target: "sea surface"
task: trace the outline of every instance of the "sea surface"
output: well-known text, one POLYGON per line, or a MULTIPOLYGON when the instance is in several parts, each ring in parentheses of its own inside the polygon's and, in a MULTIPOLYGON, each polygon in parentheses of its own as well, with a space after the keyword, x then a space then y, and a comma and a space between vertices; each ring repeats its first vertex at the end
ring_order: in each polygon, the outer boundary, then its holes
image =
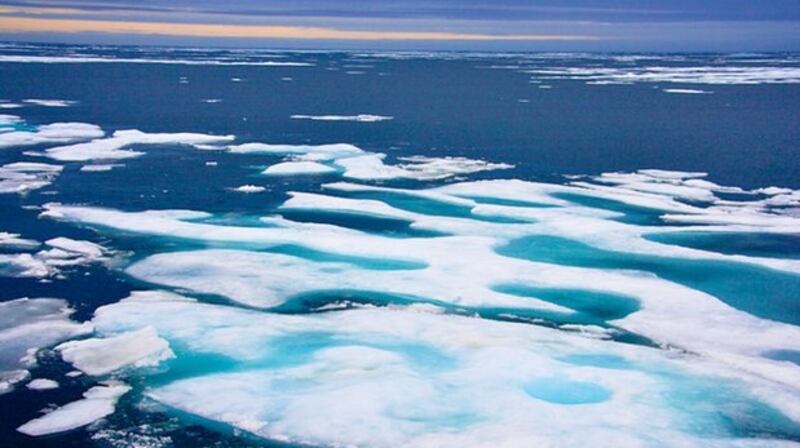
POLYGON ((800 443, 800 53, 683 54, 354 52, 91 46, 0 43, 0 447, 270 447, 791 446, 800 443))

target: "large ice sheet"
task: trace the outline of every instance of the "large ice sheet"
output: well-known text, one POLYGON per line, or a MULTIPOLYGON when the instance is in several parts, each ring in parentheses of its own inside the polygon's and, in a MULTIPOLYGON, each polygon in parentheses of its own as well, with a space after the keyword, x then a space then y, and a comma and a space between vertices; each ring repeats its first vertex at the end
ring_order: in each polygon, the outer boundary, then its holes
MULTIPOLYGON (((196 369, 178 369, 174 376, 161 376, 158 385, 146 391, 148 396, 175 408, 276 440, 324 446, 481 446, 487 443, 510 447, 567 443, 600 446, 647 446, 657 442, 672 445, 737 446, 744 441, 725 423, 731 419, 744 419, 769 430, 794 435, 798 424, 761 401, 775 395, 796 397, 795 388, 766 381, 756 375, 733 374, 722 365, 691 356, 634 346, 587 339, 545 328, 407 310, 367 309, 309 315, 280 315, 201 303, 171 294, 149 291, 98 309, 93 321, 99 332, 113 334, 152 324, 165 339, 184 348, 174 361, 178 364, 185 355, 196 369)), ((787 413, 798 410, 784 400, 770 400, 787 413)))

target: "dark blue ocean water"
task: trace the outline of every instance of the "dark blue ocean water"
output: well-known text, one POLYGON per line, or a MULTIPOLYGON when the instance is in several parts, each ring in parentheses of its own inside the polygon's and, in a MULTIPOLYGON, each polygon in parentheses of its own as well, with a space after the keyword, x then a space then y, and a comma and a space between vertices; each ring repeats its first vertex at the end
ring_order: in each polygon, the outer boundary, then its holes
MULTIPOLYGON (((556 79, 542 81, 553 87, 541 90, 522 69, 540 67, 626 67, 760 66, 800 67, 797 54, 768 54, 743 60, 717 54, 665 55, 657 62, 616 60, 610 55, 580 55, 539 58, 528 55, 427 54, 414 56, 325 52, 234 52, 223 50, 171 50, 155 48, 36 46, 0 46, 0 55, 84 57, 239 62, 268 60, 306 62, 314 65, 299 67, 100 62, 58 63, 0 61, 0 99, 54 98, 76 101, 71 107, 27 107, 1 111, 22 116, 29 125, 74 121, 98 124, 105 130, 136 129, 148 132, 193 132, 236 135, 238 142, 303 143, 350 143, 367 150, 387 153, 389 160, 408 155, 459 156, 513 164, 501 177, 560 182, 563 174, 594 174, 650 168, 708 172, 713 182, 747 188, 773 186, 800 188, 800 89, 797 84, 696 84, 639 82, 629 85, 590 85, 580 80, 556 79), (365 113, 391 116, 394 120, 372 123, 291 120, 290 115, 353 115, 365 113), (701 88, 714 94, 667 94, 663 88, 701 88), (202 102, 211 98, 223 100, 217 103, 202 102), (493 68, 512 65, 521 69, 493 68)), ((42 241, 57 236, 91 240, 138 254, 185 248, 178 243, 131 235, 100 236, 89 229, 38 218, 38 211, 22 207, 50 202, 101 206, 133 211, 165 208, 203 210, 237 221, 266 215, 286 199, 287 190, 317 191, 322 183, 339 180, 337 174, 268 179, 257 174, 265 165, 282 160, 280 156, 220 154, 171 146, 146 150, 146 156, 125 161, 125 169, 83 174, 78 163, 68 164, 51 186, 26 195, 0 194, 0 229, 42 241), (238 195, 226 189, 250 182, 267 186, 268 194, 238 195), (205 166, 206 161, 218 161, 216 169, 205 166)), ((94 266, 77 268, 65 278, 44 283, 34 279, 0 278, 0 300, 28 297, 65 297, 76 310, 75 319, 89 319, 96 307, 119 300, 141 285, 114 269, 94 266)), ((687 283, 757 316, 798 325, 797 276, 781 274, 781 293, 769 307, 754 307, 750 296, 766 293, 756 287, 771 281, 752 276, 707 286, 708 279, 692 269, 671 271, 668 262, 643 259, 614 260, 613 267, 652 270, 674 281, 687 283)), ((82 429, 63 435, 33 439, 19 435, 14 429, 52 403, 62 404, 79 397, 91 382, 78 378, 54 391, 32 393, 23 387, 0 397, 0 447, 117 445, 91 439, 92 432, 82 429)), ((185 415, 141 412, 124 398, 110 422, 115 429, 141 431, 142 425, 154 425, 177 446, 274 446, 185 415)), ((750 255, 796 258, 800 248, 796 235, 752 240, 677 238, 671 244, 750 255)), ((326 222, 399 237, 429 236, 408 228, 406 223, 295 214, 291 219, 326 222)), ((591 294, 575 315, 548 318, 604 324, 604 319, 623 317, 637 308, 624 298, 612 298, 609 309, 591 307, 591 294)), ((71 369, 53 356, 34 370, 34 376, 54 375, 71 369)), ((39 150, 46 146, 0 149, 0 165, 25 159, 22 151, 39 150)), ((573 264, 607 266, 609 260, 594 254, 573 264)), ((709 276, 737 275, 735 267, 719 264, 709 276)), ((472 174, 470 179, 499 177, 495 172, 472 174)), ((391 181, 387 185, 408 186, 411 181, 391 181)), ((413 182, 415 188, 442 182, 413 182)), ((439 213, 458 215, 458 210, 439 209, 439 213)), ((649 218, 645 212, 632 218, 644 222, 649 218)), ((790 430, 778 438, 798 438, 790 430)))

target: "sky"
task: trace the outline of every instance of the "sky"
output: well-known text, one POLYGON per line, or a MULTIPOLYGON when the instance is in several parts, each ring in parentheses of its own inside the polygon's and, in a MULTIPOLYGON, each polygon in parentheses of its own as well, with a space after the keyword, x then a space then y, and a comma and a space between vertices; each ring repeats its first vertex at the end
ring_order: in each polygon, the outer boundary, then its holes
POLYGON ((78 43, 172 45, 279 48, 405 49, 507 50, 514 51, 791 51, 800 50, 800 0, 421 0, 219 0, 0 0, 0 40, 78 43))

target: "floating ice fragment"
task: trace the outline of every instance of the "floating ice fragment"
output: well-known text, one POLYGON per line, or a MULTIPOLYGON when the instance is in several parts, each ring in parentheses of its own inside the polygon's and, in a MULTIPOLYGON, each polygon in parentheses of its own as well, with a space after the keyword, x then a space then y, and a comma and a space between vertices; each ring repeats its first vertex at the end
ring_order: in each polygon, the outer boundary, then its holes
POLYGON ((390 116, 375 115, 369 114, 347 115, 301 115, 297 114, 291 116, 292 119, 298 119, 318 121, 342 121, 365 122, 375 122, 391 120, 394 118, 390 116))
POLYGON ((322 174, 336 172, 336 169, 326 165, 317 162, 307 161, 289 161, 271 165, 261 172, 266 175, 281 176, 299 175, 318 174, 322 174))
POLYGON ((123 149, 132 145, 194 145, 229 142, 235 138, 231 135, 221 136, 193 133, 148 133, 137 130, 122 130, 114 132, 111 137, 74 145, 51 148, 45 152, 48 157, 61 161, 78 161, 123 159, 141 156, 142 152, 123 149))
POLYGON ((16 131, 0 133, 0 148, 42 144, 65 143, 80 140, 84 140, 103 137, 104 133, 98 126, 92 124, 82 123, 53 123, 51 124, 39 126, 36 131, 16 131))
POLYGON ((70 320, 69 316, 72 311, 64 300, 45 298, 31 299, 23 298, 0 303, 0 393, 8 392, 14 384, 29 377, 26 368, 36 359, 31 356, 40 348, 47 347, 63 340, 89 333, 93 329, 90 323, 81 324, 70 320))
POLYGON ((551 79, 568 79, 599 82, 629 83, 636 82, 648 82, 653 83, 668 82, 684 84, 740 85, 800 83, 800 68, 789 66, 700 66, 685 67, 673 66, 651 66, 625 67, 556 67, 529 69, 521 71, 525 73, 546 76, 551 79))
POLYGON ((167 341, 161 338, 153 327, 148 326, 137 330, 101 339, 97 338, 66 342, 56 347, 63 359, 85 373, 93 376, 104 375, 124 368, 155 367, 162 361, 175 357, 167 341))
POLYGON ((244 193, 258 193, 266 191, 266 188, 262 186, 259 186, 248 184, 233 188, 231 190, 244 193))
POLYGON ((0 232, 0 248, 29 249, 34 249, 40 246, 39 242, 34 240, 21 238, 19 234, 10 233, 6 232, 0 232))
POLYGON ((84 398, 67 404, 54 410, 41 417, 32 420, 16 429, 23 434, 35 437, 67 431, 85 426, 111 414, 115 411, 115 406, 119 398, 130 390, 130 387, 118 382, 108 382, 103 385, 93 387, 84 393, 84 398))
POLYGON ((59 387, 59 382, 49 379, 42 378, 38 378, 29 382, 26 386, 28 389, 35 390, 48 390, 55 389, 59 387))
POLYGON ((714 92, 704 90, 696 89, 663 89, 663 92, 667 93, 678 94, 710 94, 714 92))
POLYGON ((26 104, 38 106, 51 107, 69 107, 77 103, 75 101, 56 99, 26 99, 21 102, 26 104))
POLYGON ((85 165, 81 167, 80 171, 85 172, 106 172, 118 167, 124 167, 124 164, 91 164, 89 165, 85 165))
POLYGON ((62 166, 42 163, 22 162, 16 162, 0 166, 0 194, 5 193, 13 193, 24 194, 30 191, 42 188, 49 184, 56 178, 63 168, 62 166))

